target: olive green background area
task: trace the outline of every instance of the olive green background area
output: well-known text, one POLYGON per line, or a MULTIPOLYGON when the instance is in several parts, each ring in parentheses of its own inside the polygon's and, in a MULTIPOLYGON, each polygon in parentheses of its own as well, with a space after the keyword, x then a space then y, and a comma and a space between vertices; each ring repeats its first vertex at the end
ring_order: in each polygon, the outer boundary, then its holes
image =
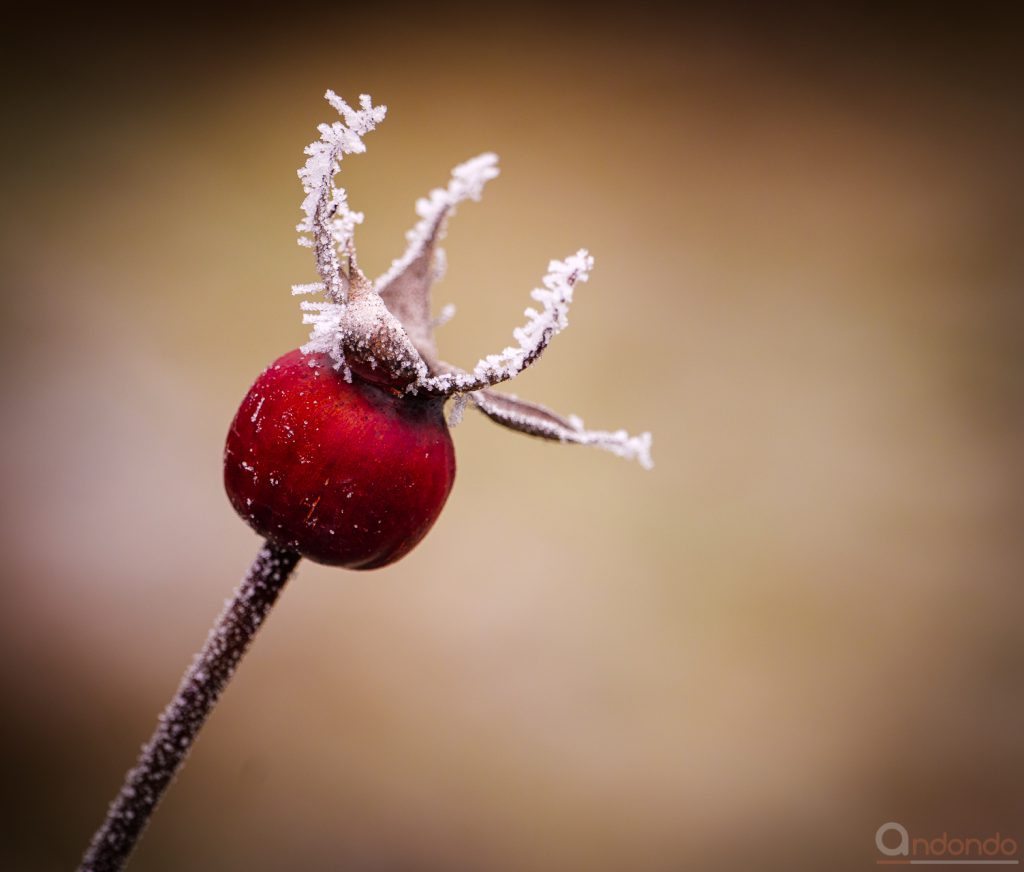
POLYGON ((1021 369, 1024 122, 1011 20, 992 6, 942 20, 934 6, 871 18, 748 9, 678 13, 628 4, 616 10, 306 8, 272 20, 249 13, 183 22, 169 10, 139 21, 52 17, 5 36, 2 238, 0 733, 0 867, 14 871, 71 869, 195 649, 259 545, 221 493, 221 449, 230 418, 261 367, 305 338, 290 283, 314 280, 310 254, 294 244, 302 149, 332 112, 320 98, 327 87, 387 103, 390 115, 338 178, 367 219, 357 234, 361 262, 378 274, 401 252, 416 198, 446 180, 450 166, 487 149, 502 155, 502 176, 451 222, 448 275, 434 297, 459 309, 438 337, 445 358, 464 365, 505 346, 549 260, 588 246, 597 260, 591 281, 577 291, 568 329, 514 390, 598 426, 654 431, 654 472, 597 451, 547 444, 499 428, 471 411, 454 433, 460 470, 449 504, 429 538, 399 565, 366 575, 302 564, 145 836, 133 870, 611 870, 874 869, 876 827, 894 819, 918 835, 1024 835, 1021 369))

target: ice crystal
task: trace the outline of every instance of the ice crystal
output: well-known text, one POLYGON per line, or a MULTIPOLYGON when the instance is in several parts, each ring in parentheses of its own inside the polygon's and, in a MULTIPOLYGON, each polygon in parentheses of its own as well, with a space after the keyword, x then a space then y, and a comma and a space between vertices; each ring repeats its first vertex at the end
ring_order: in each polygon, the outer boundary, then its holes
POLYGON ((446 304, 442 308, 437 317, 431 319, 431 327, 435 329, 445 325, 453 318, 456 313, 456 307, 452 304, 446 304))
POLYGON ((452 404, 449 409, 448 422, 449 427, 456 427, 462 422, 465 408, 469 399, 469 394, 458 394, 454 396, 452 404))
POLYGON ((445 306, 437 317, 431 315, 430 287, 445 274, 445 257, 438 245, 457 206, 467 200, 480 200, 485 184, 499 175, 496 155, 487 152, 456 166, 446 187, 436 188, 416 202, 417 224, 408 232, 405 252, 372 284, 357 266, 354 227, 363 222, 363 214, 349 209, 346 191, 333 183, 344 155, 366 151, 362 138, 384 119, 387 107, 374 107, 369 96, 360 96, 360 109, 354 109, 330 90, 325 97, 343 120, 319 125, 320 139, 306 148, 307 162, 299 172, 305 194, 300 242, 313 249, 320 282, 292 285, 293 295, 324 294, 321 301, 302 301, 303 322, 313 327, 302 352, 325 354, 349 381, 355 370, 409 393, 455 398, 448 418, 451 426, 458 424, 468 401, 486 416, 506 427, 551 440, 596 446, 651 468, 651 434, 631 436, 624 431, 587 430, 576 416, 565 418, 541 406, 490 390, 492 386, 511 379, 538 360, 552 338, 568 326, 568 312, 576 284, 587 281, 594 261, 586 250, 550 263, 541 285, 530 295, 538 305, 525 309, 526 323, 512 332, 516 344, 480 359, 470 372, 439 359, 433 331, 454 315, 454 306, 445 306))

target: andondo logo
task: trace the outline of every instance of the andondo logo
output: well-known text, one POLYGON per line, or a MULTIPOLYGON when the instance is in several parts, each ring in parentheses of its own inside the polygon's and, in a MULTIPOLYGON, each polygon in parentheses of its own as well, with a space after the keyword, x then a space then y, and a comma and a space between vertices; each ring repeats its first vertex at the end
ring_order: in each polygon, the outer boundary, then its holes
POLYGON ((875 838, 876 848, 882 856, 875 860, 877 865, 925 865, 948 866, 953 865, 974 866, 1019 865, 1019 845, 1016 839, 997 832, 981 836, 951 836, 946 832, 933 836, 911 836, 907 828, 897 822, 887 822, 878 828, 875 838))

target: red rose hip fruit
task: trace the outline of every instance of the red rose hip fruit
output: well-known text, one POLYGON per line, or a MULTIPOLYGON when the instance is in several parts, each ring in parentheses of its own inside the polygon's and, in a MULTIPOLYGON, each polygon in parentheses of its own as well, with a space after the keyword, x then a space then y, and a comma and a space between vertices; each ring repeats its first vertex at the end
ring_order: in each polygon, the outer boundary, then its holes
POLYGON ((327 356, 293 351, 277 360, 261 374, 240 406, 227 437, 224 462, 224 486, 235 509, 259 534, 316 562, 356 569, 376 569, 402 558, 425 536, 442 510, 455 478, 454 448, 443 414, 443 397, 415 396, 354 377, 346 382, 327 356))

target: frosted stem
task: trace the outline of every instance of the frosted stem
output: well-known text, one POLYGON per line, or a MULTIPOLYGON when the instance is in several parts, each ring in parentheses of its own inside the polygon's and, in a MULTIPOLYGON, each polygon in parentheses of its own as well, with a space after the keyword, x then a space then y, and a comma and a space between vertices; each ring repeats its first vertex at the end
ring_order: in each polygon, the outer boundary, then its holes
POLYGON ((231 678, 236 667, 301 557, 297 553, 267 542, 260 551, 245 578, 216 621, 205 644, 185 674, 175 696, 161 715, 154 733, 142 750, 135 767, 128 772, 121 790, 111 805, 104 823, 95 834, 79 868, 79 872, 115 872, 123 868, 161 798, 182 765, 202 727, 231 678))

